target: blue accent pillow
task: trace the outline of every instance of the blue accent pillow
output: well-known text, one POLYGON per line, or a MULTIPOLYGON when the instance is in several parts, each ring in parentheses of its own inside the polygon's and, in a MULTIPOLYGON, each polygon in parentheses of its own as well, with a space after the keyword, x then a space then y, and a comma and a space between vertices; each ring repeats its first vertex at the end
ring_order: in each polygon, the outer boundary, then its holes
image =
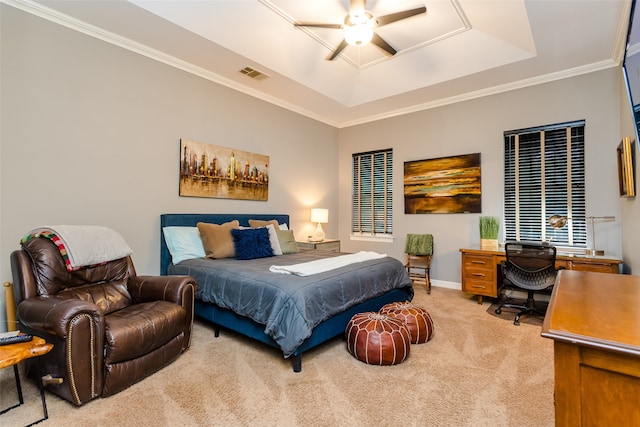
POLYGON ((232 229, 231 232, 234 243, 236 255, 236 259, 245 260, 274 256, 273 251, 269 237, 269 233, 267 228, 232 229))

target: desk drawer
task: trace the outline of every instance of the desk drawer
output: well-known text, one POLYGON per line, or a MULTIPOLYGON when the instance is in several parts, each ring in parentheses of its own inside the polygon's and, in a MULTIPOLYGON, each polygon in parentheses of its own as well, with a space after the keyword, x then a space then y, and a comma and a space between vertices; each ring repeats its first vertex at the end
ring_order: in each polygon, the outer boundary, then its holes
POLYGON ((495 296, 497 292, 496 279, 496 266, 492 256, 485 256, 464 254, 462 260, 462 283, 463 291, 472 293, 478 295, 495 296))
POLYGON ((619 272, 619 268, 617 264, 608 263, 588 262, 582 262, 570 261, 569 269, 573 270, 582 271, 598 272, 607 273, 614 273, 614 274, 619 272))
POLYGON ((492 296, 496 296, 497 292, 496 286, 495 282, 491 281, 480 281, 471 279, 473 280, 465 280, 463 288, 463 291, 478 295, 492 296))
POLYGON ((470 272, 482 273, 487 280, 493 280, 494 274, 496 267, 492 258, 492 257, 481 256, 475 255, 463 255, 463 269, 464 273, 472 273, 470 272))

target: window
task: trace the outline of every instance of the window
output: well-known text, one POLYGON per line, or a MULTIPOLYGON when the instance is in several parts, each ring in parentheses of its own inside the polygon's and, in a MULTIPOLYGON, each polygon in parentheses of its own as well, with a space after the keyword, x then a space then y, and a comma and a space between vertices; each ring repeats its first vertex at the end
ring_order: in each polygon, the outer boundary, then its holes
POLYGON ((585 204, 584 121, 568 123, 504 132, 504 173, 505 180, 504 209, 504 231, 506 240, 518 240, 551 241, 558 246, 586 248, 587 242, 585 204), (553 214, 567 217, 567 224, 561 228, 552 228, 548 220, 553 214))
POLYGON ((352 231, 353 235, 369 236, 392 235, 392 187, 393 157, 392 148, 384 150, 353 154, 352 185, 352 231))

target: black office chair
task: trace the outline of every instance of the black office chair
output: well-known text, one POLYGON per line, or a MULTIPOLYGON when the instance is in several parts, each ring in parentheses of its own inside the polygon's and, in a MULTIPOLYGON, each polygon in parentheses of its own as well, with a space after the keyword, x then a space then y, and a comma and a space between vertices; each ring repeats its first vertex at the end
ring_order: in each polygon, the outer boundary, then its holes
POLYGON ((549 293, 554 284, 557 273, 555 266, 556 248, 545 242, 509 242, 505 243, 506 261, 502 265, 503 285, 516 290, 523 290, 527 292, 527 301, 520 304, 514 304, 512 299, 505 299, 495 310, 495 314, 500 314, 503 307, 512 308, 522 310, 515 316, 514 324, 519 325, 520 316, 527 314, 545 315, 546 308, 538 308, 534 299, 534 292, 544 292, 549 293))

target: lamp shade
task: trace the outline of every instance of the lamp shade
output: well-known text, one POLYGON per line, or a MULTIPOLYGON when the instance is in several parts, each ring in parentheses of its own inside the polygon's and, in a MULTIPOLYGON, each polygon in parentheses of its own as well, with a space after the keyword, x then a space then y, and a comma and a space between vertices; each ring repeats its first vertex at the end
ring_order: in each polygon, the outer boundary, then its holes
POLYGON ((315 209, 311 209, 311 222, 318 223, 328 223, 328 209, 314 208, 315 209))

